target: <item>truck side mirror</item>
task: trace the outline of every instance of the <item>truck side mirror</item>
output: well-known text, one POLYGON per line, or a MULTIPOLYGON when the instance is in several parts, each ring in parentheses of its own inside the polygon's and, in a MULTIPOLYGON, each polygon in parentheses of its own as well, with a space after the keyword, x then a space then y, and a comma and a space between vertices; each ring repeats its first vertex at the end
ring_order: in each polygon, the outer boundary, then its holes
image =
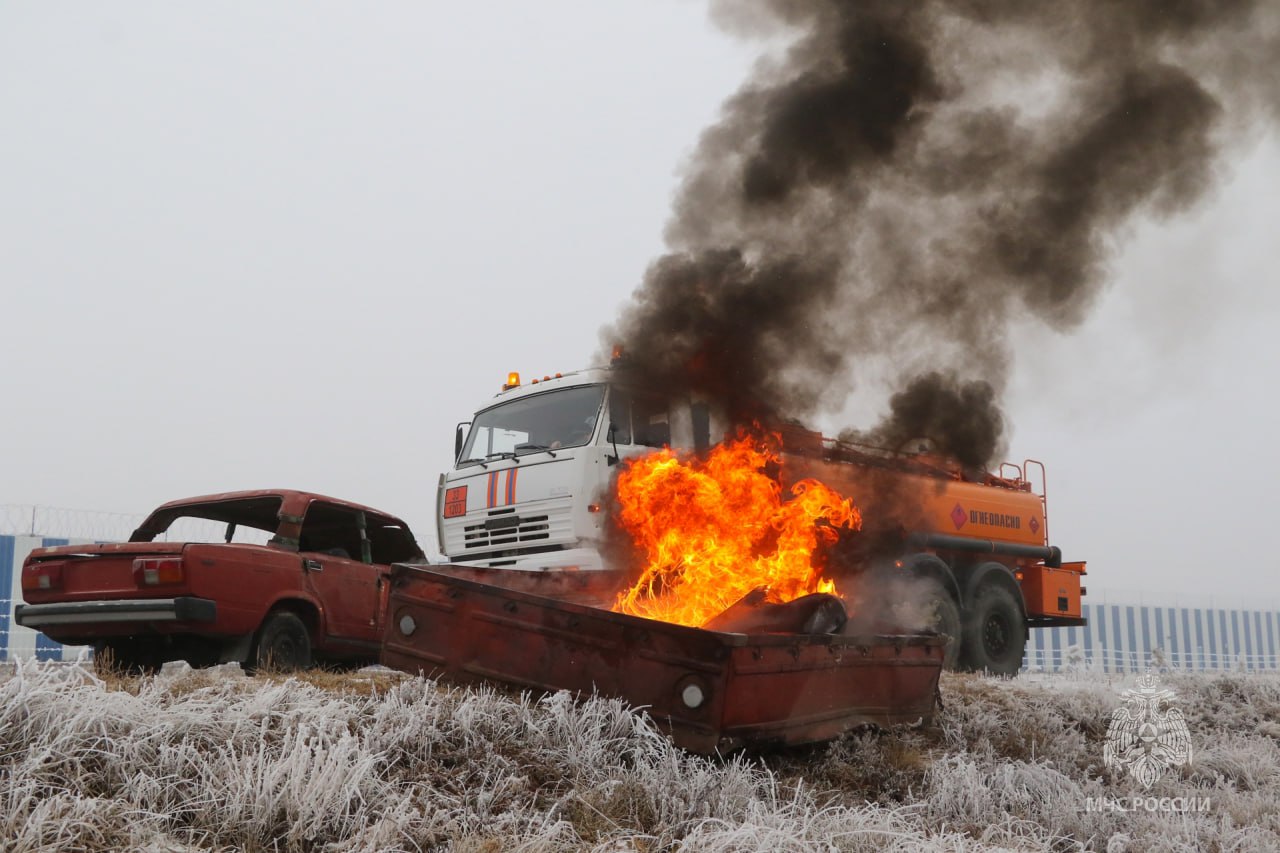
POLYGON ((469 426, 471 422, 461 422, 456 426, 455 435, 455 461, 457 460, 461 452, 465 437, 465 427, 469 426))
POLYGON ((606 454, 606 461, 608 466, 616 465, 620 459, 620 455, 618 451, 616 438, 617 424, 611 421, 607 431, 607 438, 612 446, 613 454, 611 455, 606 454))

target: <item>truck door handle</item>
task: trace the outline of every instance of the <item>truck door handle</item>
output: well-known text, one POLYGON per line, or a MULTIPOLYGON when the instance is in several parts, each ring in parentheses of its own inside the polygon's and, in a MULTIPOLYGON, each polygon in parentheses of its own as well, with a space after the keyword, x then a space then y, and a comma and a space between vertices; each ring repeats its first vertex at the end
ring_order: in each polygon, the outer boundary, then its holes
POLYGON ((319 560, 311 559, 304 559, 304 569, 317 572, 323 571, 323 565, 319 560))

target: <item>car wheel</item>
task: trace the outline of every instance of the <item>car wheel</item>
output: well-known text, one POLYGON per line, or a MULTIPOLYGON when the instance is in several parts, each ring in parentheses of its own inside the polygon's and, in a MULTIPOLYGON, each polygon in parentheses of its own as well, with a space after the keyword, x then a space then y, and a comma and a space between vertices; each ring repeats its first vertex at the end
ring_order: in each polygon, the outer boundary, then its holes
POLYGON ((312 665, 310 634, 305 624, 296 614, 288 611, 278 611, 269 615, 258 631, 250 657, 251 668, 256 671, 288 672, 308 668, 312 665))

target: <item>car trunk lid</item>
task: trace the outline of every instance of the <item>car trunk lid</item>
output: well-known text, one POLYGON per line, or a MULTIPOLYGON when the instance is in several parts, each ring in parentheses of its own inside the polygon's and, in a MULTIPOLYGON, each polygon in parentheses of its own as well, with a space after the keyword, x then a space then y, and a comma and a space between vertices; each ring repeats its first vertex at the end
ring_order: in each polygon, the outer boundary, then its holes
POLYGON ((184 582, 173 582, 174 564, 180 561, 185 544, 178 542, 150 542, 56 546, 34 550, 24 562, 22 586, 24 598, 29 604, 172 595, 187 588, 184 582), (147 584, 144 580, 143 568, 151 568, 154 579, 168 582, 147 584), (135 568, 135 561, 146 561, 135 568))

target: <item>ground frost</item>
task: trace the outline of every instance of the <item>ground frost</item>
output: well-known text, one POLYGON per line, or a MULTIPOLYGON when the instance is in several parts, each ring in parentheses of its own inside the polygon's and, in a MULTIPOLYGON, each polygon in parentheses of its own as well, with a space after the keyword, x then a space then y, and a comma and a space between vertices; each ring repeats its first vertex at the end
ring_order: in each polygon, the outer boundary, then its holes
POLYGON ((680 752, 643 716, 610 699, 514 696, 491 689, 461 689, 392 674, 314 675, 292 679, 248 678, 228 668, 200 671, 171 667, 154 679, 102 681, 80 666, 22 663, 0 681, 0 847, 7 851, 110 850, 385 851, 650 851, 1251 850, 1280 848, 1280 677, 1248 674, 1166 676, 1192 731, 1197 761, 1187 770, 1170 772, 1147 792, 1103 770, 1101 756, 1108 719, 1130 679, 1079 674, 1008 681, 948 675, 943 682, 944 709, 932 726, 852 733, 831 745, 762 756, 708 760, 680 752), (1210 798, 1212 809, 1179 814, 1086 807, 1137 795, 1210 798))

